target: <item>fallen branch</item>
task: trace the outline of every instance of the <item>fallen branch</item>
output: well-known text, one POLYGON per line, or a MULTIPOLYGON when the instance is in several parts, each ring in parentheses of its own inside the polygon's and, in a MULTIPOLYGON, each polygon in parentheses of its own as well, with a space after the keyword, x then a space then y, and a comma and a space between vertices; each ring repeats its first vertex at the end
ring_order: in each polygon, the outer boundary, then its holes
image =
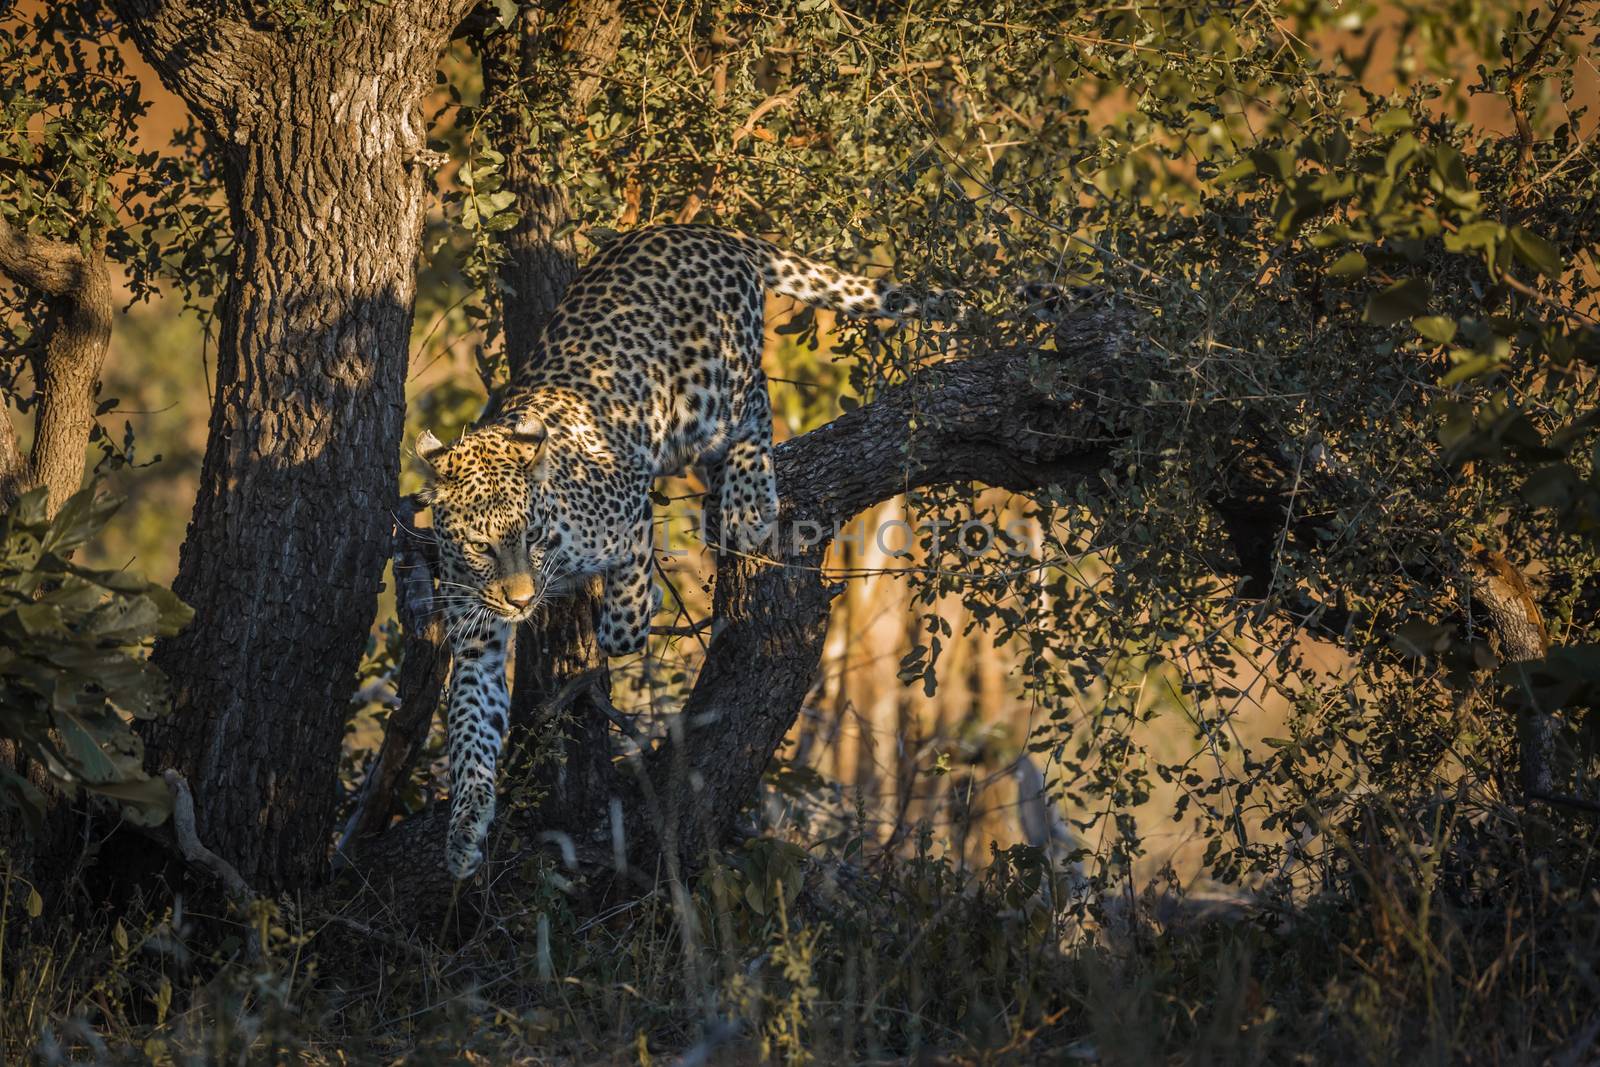
POLYGON ((246 949, 248 957, 252 962, 260 961, 262 951, 260 935, 249 915, 259 898, 234 866, 204 845, 198 837, 192 793, 186 779, 178 770, 168 768, 161 773, 172 794, 174 803, 171 824, 180 853, 187 862, 209 874, 222 883, 227 897, 246 918, 246 949))
POLYGON ((185 860, 205 870, 221 881, 231 900, 242 905, 254 901, 258 897, 240 874, 229 862, 210 850, 200 841, 197 833, 192 793, 184 776, 175 769, 166 769, 162 775, 173 795, 174 805, 172 824, 178 845, 185 860))

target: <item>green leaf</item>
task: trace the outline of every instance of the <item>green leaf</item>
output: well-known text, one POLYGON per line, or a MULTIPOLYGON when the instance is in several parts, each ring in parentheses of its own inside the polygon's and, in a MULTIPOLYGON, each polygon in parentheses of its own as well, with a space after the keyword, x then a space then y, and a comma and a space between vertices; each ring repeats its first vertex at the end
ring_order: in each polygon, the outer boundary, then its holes
POLYGON ((1446 250, 1454 252, 1459 252, 1478 249, 1486 250, 1491 257, 1496 243, 1503 238, 1504 229, 1499 223, 1489 220, 1481 220, 1462 226, 1457 233, 1446 235, 1444 239, 1446 250))
POLYGON ((1441 384, 1448 386, 1453 385, 1479 377, 1491 372, 1501 365, 1501 359, 1493 353, 1472 352, 1467 350, 1458 350, 1452 353, 1452 359, 1458 360, 1455 365, 1441 380, 1441 384))
POLYGON ((1385 326, 1395 324, 1420 315, 1426 311, 1431 291, 1428 281, 1420 278, 1408 278, 1395 283, 1369 297, 1362 320, 1371 324, 1385 326))
POLYGON ((1551 242, 1521 226, 1511 226, 1508 233, 1511 244, 1519 259, 1548 278, 1560 278, 1562 271, 1562 264, 1559 252, 1551 242))
POLYGON ((1384 136, 1413 128, 1414 124, 1411 114, 1403 108, 1394 108, 1387 111, 1373 122, 1372 129, 1375 134, 1384 136))
POLYGON ((1446 316, 1423 316, 1412 319, 1413 328, 1424 337, 1441 344, 1447 344, 1453 339, 1457 331, 1457 323, 1453 318, 1446 316))
POLYGON ((1257 163, 1252 159, 1244 159, 1225 169, 1217 175, 1215 180, 1220 183, 1230 183, 1257 173, 1257 163))
POLYGON ((1470 179, 1460 152, 1450 146, 1442 145, 1432 149, 1433 172, 1438 175, 1446 187, 1459 190, 1470 190, 1470 179))
POLYGON ((98 533, 121 503, 119 498, 97 498, 95 489, 90 487, 73 494, 63 505, 52 521, 40 545, 43 551, 65 556, 84 544, 98 533))
POLYGON ((1365 227, 1354 227, 1342 224, 1330 224, 1311 237, 1309 242, 1316 248, 1326 248, 1350 242, 1367 242, 1375 239, 1373 232, 1365 227))
POLYGON ((481 213, 488 217, 497 214, 514 204, 516 200, 516 194, 509 190, 500 190, 479 197, 481 213))
POLYGON ((1289 180, 1295 174, 1296 154, 1293 149, 1286 148, 1273 151, 1265 150, 1256 150, 1250 154, 1250 159, 1259 173, 1276 177, 1282 180, 1289 180))
POLYGON ((122 725, 117 717, 73 715, 69 713, 56 716, 56 721, 70 765, 76 777, 91 785, 113 785, 126 774, 137 775, 141 773, 133 759, 137 741, 130 732, 121 738, 114 729, 107 729, 113 724, 122 725))
POLYGON ((146 776, 141 773, 138 777, 122 781, 86 784, 86 788, 93 792, 121 802, 124 806, 123 815, 141 826, 157 826, 170 816, 172 808, 171 792, 164 780, 146 776))
POLYGON ((1356 279, 1364 275, 1368 268, 1368 262, 1364 254, 1359 251, 1352 250, 1342 255, 1328 268, 1327 273, 1330 278, 1342 281, 1348 281, 1356 279))
POLYGON ((1563 508, 1580 489, 1582 482, 1570 465, 1563 463, 1556 463, 1535 470, 1524 481, 1520 493, 1524 500, 1532 506, 1542 508, 1563 508))
POLYGON ((1420 144, 1414 135, 1407 133, 1397 139, 1386 155, 1384 165, 1385 173, 1392 175, 1398 174, 1420 149, 1420 144))
POLYGON ((156 632, 162 636, 171 636, 182 630, 194 618, 194 610, 170 590, 162 586, 152 585, 144 591, 144 595, 150 598, 159 609, 159 624, 156 632))
POLYGON ((65 633, 61 612, 55 605, 43 603, 31 603, 18 606, 12 614, 20 625, 23 634, 30 636, 65 633))
POLYGON ((1451 626, 1413 619, 1400 624, 1390 642, 1392 646, 1407 656, 1422 657, 1432 653, 1441 652, 1448 648, 1453 630, 1451 626))

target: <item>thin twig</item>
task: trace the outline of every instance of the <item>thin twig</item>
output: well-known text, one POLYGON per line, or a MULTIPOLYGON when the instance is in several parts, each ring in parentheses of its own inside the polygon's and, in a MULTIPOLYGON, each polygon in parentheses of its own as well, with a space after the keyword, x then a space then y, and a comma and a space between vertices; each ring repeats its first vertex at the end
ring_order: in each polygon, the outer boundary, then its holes
POLYGON ((1531 124, 1523 105, 1523 91, 1526 78, 1539 58, 1552 40, 1573 0, 1560 0, 1551 15, 1545 30, 1533 47, 1510 72, 1507 87, 1507 94, 1518 133, 1520 159, 1525 164, 1531 161, 1533 134, 1531 124))

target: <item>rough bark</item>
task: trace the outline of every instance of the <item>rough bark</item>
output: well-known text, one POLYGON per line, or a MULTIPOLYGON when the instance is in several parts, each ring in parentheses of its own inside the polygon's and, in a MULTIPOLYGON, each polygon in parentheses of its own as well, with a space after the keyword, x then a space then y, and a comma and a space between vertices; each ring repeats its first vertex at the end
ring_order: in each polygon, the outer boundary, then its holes
POLYGON ((263 891, 313 880, 325 865, 347 703, 388 553, 404 409, 403 386, 424 204, 424 128, 420 106, 451 28, 469 6, 462 2, 370 4, 316 32, 256 28, 228 15, 228 6, 124 1, 118 5, 145 56, 217 136, 236 245, 220 319, 216 390, 197 500, 173 589, 197 610, 194 625, 157 648, 156 660, 174 682, 175 713, 148 729, 150 765, 176 768, 194 785, 198 829, 204 840, 263 891))
POLYGON ((28 487, 27 459, 21 452, 14 427, 11 423, 7 409, 9 401, 5 390, 0 388, 0 415, 7 416, 0 419, 0 511, 9 508, 28 487))
POLYGON ((53 514, 82 483, 86 442, 94 419, 95 393, 110 337, 113 303, 108 266, 102 250, 83 251, 73 244, 23 234, 0 218, 0 274, 49 303, 50 325, 34 364, 37 402, 33 444, 25 461, 18 449, 14 429, 6 419, 0 390, 0 461, 0 510, 9 506, 21 493, 39 485, 46 488, 48 511, 53 514))
MULTIPOLYGON (((485 109, 505 158, 503 187, 515 194, 519 223, 501 234, 501 313, 507 360, 513 376, 539 358, 537 339, 577 269, 574 239, 561 231, 569 216, 562 188, 551 180, 554 161, 525 122, 526 104, 545 95, 567 100, 571 118, 577 121, 600 84, 599 72, 615 53, 622 29, 621 3, 614 0, 567 4, 555 14, 525 7, 510 27, 496 27, 488 9, 481 9, 465 28, 476 42, 485 78, 485 109)), ((603 692, 605 663, 593 635, 594 596, 587 594, 554 608, 537 624, 522 627, 516 640, 509 777, 522 779, 548 798, 547 810, 556 813, 547 829, 559 831, 582 824, 605 799, 597 784, 609 781, 609 743, 606 719, 592 692, 603 692), (543 709, 559 693, 569 693, 558 722, 541 724, 537 738, 529 734, 543 709), (597 687, 571 688, 579 678, 597 687)), ((423 678, 412 658, 426 658, 432 679, 449 654, 435 637, 429 649, 408 640, 402 680, 403 704, 392 719, 341 848, 351 854, 366 846, 360 839, 382 831, 393 809, 393 792, 409 768, 432 720, 432 701, 424 711, 422 697, 437 691, 424 679, 414 701, 408 679, 423 678)))
POLYGON ((1096 309, 1061 323, 1055 352, 988 353, 933 367, 867 405, 778 448, 776 458, 782 505, 777 564, 732 555, 720 561, 715 583, 715 628, 705 663, 679 719, 685 732, 651 754, 646 772, 650 785, 628 812, 630 842, 653 841, 645 853, 664 850, 688 866, 729 832, 816 680, 832 600, 839 590, 823 581, 820 563, 834 532, 861 512, 899 493, 937 484, 973 482, 1025 492, 1074 485, 1103 468, 1108 451, 1095 419, 1099 378, 1127 352, 1125 318, 1115 310, 1096 309), (1042 359, 1070 367, 1081 388, 1062 393, 1041 385, 1034 362, 1042 359))
MULTIPOLYGON (((45 488, 47 512, 53 515, 82 484, 86 446, 94 421, 98 381, 109 343, 114 307, 106 258, 98 246, 85 252, 76 245, 22 233, 0 217, 0 273, 46 305, 44 332, 33 360, 35 395, 32 446, 24 457, 6 407, 5 389, 0 388, 0 513, 12 506, 20 495, 37 487, 45 488)), ((33 835, 20 835, 20 824, 9 817, 0 817, 0 841, 10 842, 14 854, 38 885, 60 885, 80 860, 74 811, 42 765, 26 758, 12 741, 0 741, 0 762, 17 771, 47 800, 46 819, 33 835)))

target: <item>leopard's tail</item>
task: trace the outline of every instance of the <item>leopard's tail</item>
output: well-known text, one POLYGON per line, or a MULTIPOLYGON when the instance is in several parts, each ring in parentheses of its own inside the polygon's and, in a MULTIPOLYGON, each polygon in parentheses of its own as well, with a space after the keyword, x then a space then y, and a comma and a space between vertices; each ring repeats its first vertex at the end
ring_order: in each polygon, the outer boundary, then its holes
POLYGON ((766 288, 811 306, 827 308, 848 315, 898 319, 923 317, 943 321, 958 321, 965 316, 966 308, 955 291, 943 290, 921 293, 885 279, 872 279, 797 255, 761 239, 747 237, 748 246, 755 255, 766 288))

